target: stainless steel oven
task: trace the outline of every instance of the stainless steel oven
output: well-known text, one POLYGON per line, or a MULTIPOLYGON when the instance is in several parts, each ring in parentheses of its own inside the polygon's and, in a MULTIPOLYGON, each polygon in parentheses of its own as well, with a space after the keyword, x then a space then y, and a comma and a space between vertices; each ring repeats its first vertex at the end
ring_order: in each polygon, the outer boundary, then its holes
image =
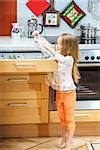
POLYGON ((85 65, 81 66, 80 64, 79 69, 81 75, 81 79, 78 85, 77 86, 77 96, 76 109, 100 109, 100 65, 99 67, 96 63, 95 65, 93 64, 87 64, 84 66, 85 65))
MULTIPOLYGON (((80 49, 79 54, 79 62, 78 67, 79 65, 79 70, 81 77, 79 84, 77 86, 77 94, 76 109, 80 110, 96 109, 100 109, 100 49, 80 49)), ((56 91, 50 88, 50 110, 56 110, 56 105, 55 101, 56 91)))

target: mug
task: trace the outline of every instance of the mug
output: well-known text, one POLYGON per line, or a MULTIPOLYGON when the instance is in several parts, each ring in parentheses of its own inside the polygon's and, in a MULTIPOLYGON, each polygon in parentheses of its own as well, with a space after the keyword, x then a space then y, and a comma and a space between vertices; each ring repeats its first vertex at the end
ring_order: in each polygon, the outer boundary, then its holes
POLYGON ((12 23, 13 27, 11 32, 11 36, 14 38, 18 38, 22 37, 23 33, 23 27, 19 26, 18 27, 18 23, 12 23))

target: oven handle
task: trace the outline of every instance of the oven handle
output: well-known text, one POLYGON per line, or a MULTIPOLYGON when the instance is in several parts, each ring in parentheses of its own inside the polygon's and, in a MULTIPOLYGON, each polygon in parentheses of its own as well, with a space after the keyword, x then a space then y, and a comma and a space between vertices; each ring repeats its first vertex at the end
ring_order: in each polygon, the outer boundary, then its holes
POLYGON ((78 67, 100 67, 100 63, 80 63, 79 62, 78 67))
POLYGON ((96 95, 98 93, 94 92, 89 92, 91 93, 85 92, 80 92, 82 93, 79 92, 76 94, 81 95, 96 95))

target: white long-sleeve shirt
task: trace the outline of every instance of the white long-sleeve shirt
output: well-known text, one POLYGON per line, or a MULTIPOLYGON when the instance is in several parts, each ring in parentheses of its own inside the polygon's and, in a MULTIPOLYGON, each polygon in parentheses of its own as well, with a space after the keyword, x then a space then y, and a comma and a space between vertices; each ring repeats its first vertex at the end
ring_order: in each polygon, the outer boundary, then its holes
POLYGON ((73 80, 72 75, 72 71, 74 60, 72 56, 64 56, 57 52, 56 51, 55 58, 58 62, 58 72, 56 74, 56 78, 58 81, 57 80, 58 84, 58 85, 55 84, 54 86, 52 83, 52 88, 55 88, 57 90, 66 92, 71 90, 75 90, 76 88, 76 87, 73 80))

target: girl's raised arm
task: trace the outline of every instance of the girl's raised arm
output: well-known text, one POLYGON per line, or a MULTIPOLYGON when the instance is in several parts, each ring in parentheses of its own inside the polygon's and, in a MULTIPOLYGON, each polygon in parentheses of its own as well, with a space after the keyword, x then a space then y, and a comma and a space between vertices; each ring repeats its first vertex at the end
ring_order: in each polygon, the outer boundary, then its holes
POLYGON ((41 48, 42 48, 47 51, 49 51, 54 57, 56 53, 56 52, 51 46, 51 45, 47 40, 43 39, 40 38, 40 35, 38 31, 34 31, 32 35, 34 36, 34 40, 38 42, 41 48))

